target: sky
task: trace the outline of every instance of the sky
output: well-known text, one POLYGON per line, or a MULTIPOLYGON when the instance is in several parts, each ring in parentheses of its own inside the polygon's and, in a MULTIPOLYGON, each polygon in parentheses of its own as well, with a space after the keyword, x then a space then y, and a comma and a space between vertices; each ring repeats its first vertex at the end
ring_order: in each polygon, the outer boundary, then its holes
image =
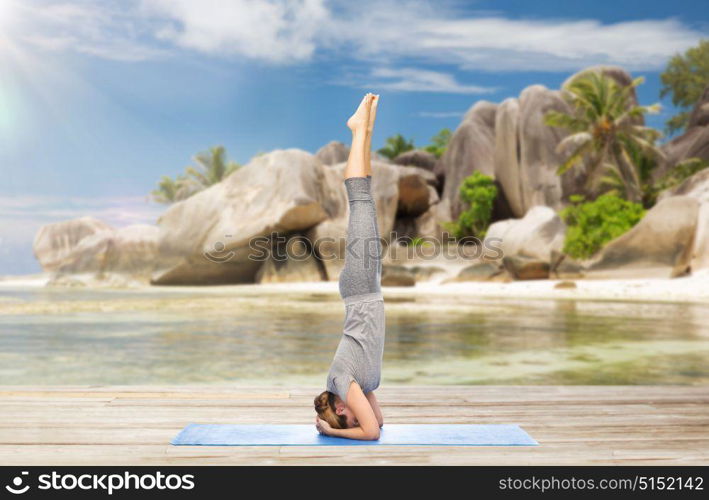
POLYGON ((41 269, 32 254, 32 239, 41 225, 89 214, 117 227, 135 223, 153 223, 165 207, 149 201, 148 195, 162 175, 178 175, 190 163, 193 155, 214 145, 225 145, 230 158, 244 165, 256 154, 281 148, 299 148, 313 152, 331 140, 350 141, 345 121, 366 91, 382 95, 373 145, 381 148, 386 137, 399 132, 422 146, 443 127, 455 129, 466 110, 479 100, 499 102, 534 83, 557 89, 570 74, 593 64, 616 64, 647 80, 637 91, 642 104, 662 103, 663 111, 647 121, 658 128, 674 113, 669 97, 661 101, 659 75, 671 56, 694 45, 709 33, 709 12, 704 1, 530 1, 523 0, 465 1, 220 0, 0 0, 0 275, 36 273, 41 269))

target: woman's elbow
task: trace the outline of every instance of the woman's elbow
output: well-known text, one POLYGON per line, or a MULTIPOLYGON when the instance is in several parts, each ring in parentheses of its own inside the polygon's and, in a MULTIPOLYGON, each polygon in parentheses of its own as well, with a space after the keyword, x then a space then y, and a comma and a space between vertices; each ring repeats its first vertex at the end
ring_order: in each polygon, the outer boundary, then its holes
POLYGON ((373 440, 371 441, 378 440, 380 437, 380 430, 381 429, 377 428, 376 429, 364 430, 364 436, 365 440, 373 440))

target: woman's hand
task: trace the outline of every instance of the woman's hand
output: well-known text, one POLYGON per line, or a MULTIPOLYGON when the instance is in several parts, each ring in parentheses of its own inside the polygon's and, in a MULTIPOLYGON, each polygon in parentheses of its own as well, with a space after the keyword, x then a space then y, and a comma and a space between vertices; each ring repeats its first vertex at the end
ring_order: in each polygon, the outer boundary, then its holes
POLYGON ((350 428, 340 429, 332 428, 328 423, 317 416, 315 422, 316 428, 320 434, 337 437, 360 440, 378 440, 380 437, 380 427, 371 405, 358 384, 352 380, 347 395, 347 401, 350 408, 353 412, 359 425, 350 428))
POLYGON ((317 417, 316 416, 315 423, 316 428, 320 434, 325 435, 331 435, 332 429, 330 425, 325 420, 321 419, 317 417))

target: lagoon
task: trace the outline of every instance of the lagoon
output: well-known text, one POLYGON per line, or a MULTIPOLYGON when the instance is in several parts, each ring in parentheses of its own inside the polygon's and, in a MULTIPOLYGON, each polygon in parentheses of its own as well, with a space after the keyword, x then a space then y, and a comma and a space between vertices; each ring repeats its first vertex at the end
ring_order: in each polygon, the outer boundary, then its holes
MULTIPOLYGON (((284 287, 275 292, 257 286, 121 290, 58 289, 35 287, 0 287, 0 385, 50 385, 217 384, 285 386, 322 384, 339 338, 344 309, 334 289, 306 291, 284 287)), ((382 384, 442 385, 455 384, 567 385, 624 384, 709 384, 709 304, 700 303, 463 296, 455 298, 417 294, 389 298, 386 289, 387 335, 382 384)))

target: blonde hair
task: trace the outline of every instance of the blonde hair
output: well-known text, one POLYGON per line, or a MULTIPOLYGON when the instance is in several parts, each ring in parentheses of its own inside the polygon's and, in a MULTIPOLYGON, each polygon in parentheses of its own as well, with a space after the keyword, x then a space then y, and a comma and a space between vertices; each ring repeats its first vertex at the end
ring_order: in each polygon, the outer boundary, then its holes
POLYGON ((335 394, 328 391, 325 391, 315 397, 314 402, 315 410, 320 418, 328 423, 332 428, 343 429, 347 428, 347 418, 343 415, 338 415, 336 412, 336 407, 335 403, 336 399, 335 394))

